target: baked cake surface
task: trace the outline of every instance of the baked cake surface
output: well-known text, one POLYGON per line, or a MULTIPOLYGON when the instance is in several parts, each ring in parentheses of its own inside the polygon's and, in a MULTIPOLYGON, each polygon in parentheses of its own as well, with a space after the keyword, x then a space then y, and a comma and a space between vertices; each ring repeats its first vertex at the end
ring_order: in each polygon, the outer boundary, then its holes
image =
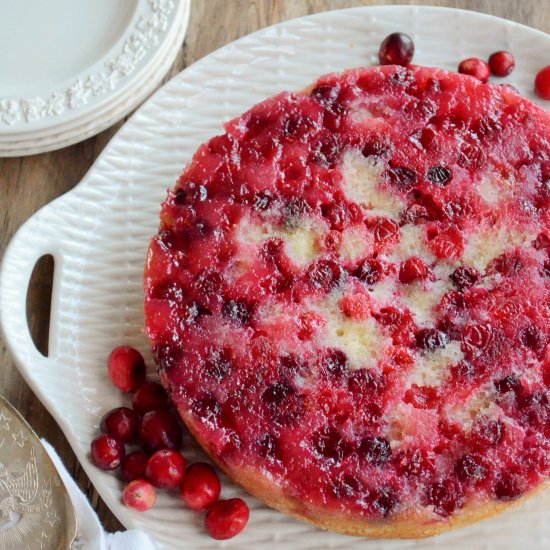
POLYGON ((395 537, 425 536, 493 514, 542 486, 550 474, 550 304, 550 116, 508 87, 482 84, 472 78, 436 69, 388 66, 358 69, 322 77, 306 92, 280 94, 259 104, 226 125, 226 132, 200 147, 162 206, 160 231, 150 244, 144 280, 146 327, 163 381, 186 424, 209 454, 233 478, 269 504, 325 527, 352 534, 395 537))

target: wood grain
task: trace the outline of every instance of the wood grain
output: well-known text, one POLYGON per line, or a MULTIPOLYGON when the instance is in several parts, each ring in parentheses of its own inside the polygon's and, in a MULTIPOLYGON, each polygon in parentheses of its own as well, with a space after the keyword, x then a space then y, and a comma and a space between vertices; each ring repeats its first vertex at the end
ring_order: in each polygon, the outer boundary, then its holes
MULTIPOLYGON (((442 5, 479 11, 510 19, 550 33, 550 13, 547 0, 452 0, 445 1, 425 0, 418 2, 404 0, 392 1, 340 0, 193 0, 189 30, 176 60, 165 80, 169 79, 187 66, 214 50, 242 36, 269 25, 288 19, 326 10, 375 4, 409 4, 442 5)), ((83 142, 55 152, 21 158, 0 159, 0 255, 1 257, 10 239, 19 226, 41 207, 72 188, 78 183, 105 146, 123 123, 123 121, 98 135, 83 142)), ((89 497, 108 531, 118 530, 123 528, 102 502, 77 461, 65 438, 53 419, 30 390, 16 369, 0 338, 0 390, 22 413, 41 437, 48 439, 59 452, 66 466, 89 497)), ((32 333, 40 350, 47 352, 49 308, 53 262, 46 258, 37 263, 28 296, 28 315, 32 333)))

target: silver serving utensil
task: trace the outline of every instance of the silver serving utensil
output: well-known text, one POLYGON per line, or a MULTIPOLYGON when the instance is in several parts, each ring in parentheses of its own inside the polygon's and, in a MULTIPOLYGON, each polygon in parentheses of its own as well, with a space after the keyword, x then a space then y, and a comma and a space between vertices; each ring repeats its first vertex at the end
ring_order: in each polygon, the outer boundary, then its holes
POLYGON ((76 514, 65 486, 55 467, 36 434, 20 414, 4 397, 0 396, 0 550, 31 550, 38 549, 65 550, 71 548, 77 533, 76 514))

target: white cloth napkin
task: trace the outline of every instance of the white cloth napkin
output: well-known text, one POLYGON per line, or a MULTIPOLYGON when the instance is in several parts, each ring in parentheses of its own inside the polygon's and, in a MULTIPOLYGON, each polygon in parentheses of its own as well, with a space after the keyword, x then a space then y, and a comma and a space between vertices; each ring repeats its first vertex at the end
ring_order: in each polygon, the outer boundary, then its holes
POLYGON ((77 516, 77 537, 72 550, 155 550, 156 548, 149 536, 143 532, 135 529, 110 534, 105 532, 95 512, 86 498, 65 468, 54 448, 43 438, 41 441, 57 469, 68 491, 77 516))

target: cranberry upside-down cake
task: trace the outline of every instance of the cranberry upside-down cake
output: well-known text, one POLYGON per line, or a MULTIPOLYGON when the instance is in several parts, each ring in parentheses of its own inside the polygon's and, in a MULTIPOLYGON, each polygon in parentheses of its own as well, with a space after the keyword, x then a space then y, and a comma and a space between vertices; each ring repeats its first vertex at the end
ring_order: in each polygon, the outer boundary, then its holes
POLYGON ((424 537, 498 513, 543 486, 550 476, 550 115, 508 87, 483 84, 471 77, 431 68, 386 66, 360 69, 324 76, 306 91, 278 94, 226 124, 226 132, 200 146, 162 206, 160 229, 149 248, 144 280, 146 326, 163 382, 186 425, 211 457, 237 482, 271 506, 336 532, 379 537, 424 537))

